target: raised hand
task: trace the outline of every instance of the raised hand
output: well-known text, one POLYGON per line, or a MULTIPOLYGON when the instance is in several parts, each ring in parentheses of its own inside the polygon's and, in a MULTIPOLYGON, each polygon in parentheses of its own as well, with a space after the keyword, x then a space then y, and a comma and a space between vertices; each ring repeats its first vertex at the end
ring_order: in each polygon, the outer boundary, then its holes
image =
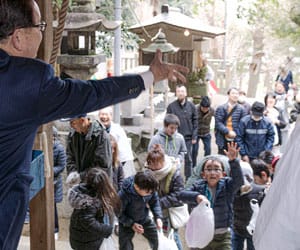
POLYGON ((185 83, 186 81, 186 77, 182 74, 185 74, 189 72, 188 68, 181 65, 168 63, 164 63, 162 60, 162 52, 158 49, 153 60, 150 65, 150 70, 153 74, 154 78, 154 82, 157 82, 165 79, 169 79, 171 81, 175 81, 178 79, 183 82, 185 83))
POLYGON ((229 160, 233 160, 237 158, 238 157, 238 153, 240 149, 238 147, 237 143, 233 142, 229 142, 231 143, 227 143, 227 146, 228 150, 224 150, 225 153, 229 159, 229 160))

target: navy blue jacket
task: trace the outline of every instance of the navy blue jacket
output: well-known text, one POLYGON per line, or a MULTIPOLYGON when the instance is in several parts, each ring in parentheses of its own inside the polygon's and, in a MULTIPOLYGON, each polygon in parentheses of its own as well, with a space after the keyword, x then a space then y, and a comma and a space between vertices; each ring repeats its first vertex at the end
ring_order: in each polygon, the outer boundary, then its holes
POLYGON ((54 120, 93 111, 132 98, 136 97, 145 89, 142 76, 134 75, 121 77, 114 77, 98 81, 94 80, 84 81, 73 79, 68 79, 62 80, 54 75, 52 66, 39 60, 26 58, 9 56, 6 52, 0 49, 0 100, 1 104, 0 115, 0 188, 1 191, 0 202, 6 196, 6 192, 10 191, 13 183, 20 179, 28 186, 32 179, 29 175, 29 168, 31 160, 31 153, 35 135, 39 126, 54 120))
MULTIPOLYGON (((211 207, 213 208, 215 224, 215 229, 222 228, 230 227, 232 222, 233 212, 233 200, 234 196, 239 189, 242 184, 243 186, 243 175, 238 160, 229 161, 231 169, 231 177, 225 177, 219 180, 216 190, 215 199, 211 203, 211 207)), ((190 203, 193 207, 197 205, 196 197, 200 194, 202 195, 206 195, 208 191, 208 185, 206 180, 200 179, 194 183, 191 187, 184 191, 179 194, 179 199, 186 203, 190 203)))
MULTIPOLYGON (((225 136, 229 131, 227 127, 227 121, 226 119, 228 115, 228 103, 225 103, 225 104, 218 106, 215 112, 215 131, 216 143, 219 148, 224 148, 226 140, 225 141, 225 136)), ((236 105, 233 112, 232 113, 232 124, 233 130, 237 133, 238 128, 240 120, 246 115, 246 111, 245 110, 240 104, 236 104, 236 105)))
POLYGON ((246 155, 251 159, 257 158, 262 151, 267 150, 272 150, 273 145, 274 141, 274 128, 271 122, 268 118, 263 116, 262 120, 258 121, 254 121, 251 117, 251 115, 246 115, 240 122, 236 140, 240 149, 240 153, 242 157, 246 155))
POLYGON ((135 223, 144 224, 148 216, 149 212, 149 207, 155 219, 163 217, 159 199, 157 192, 151 194, 146 196, 141 196, 135 191, 134 184, 134 176, 130 176, 124 180, 122 188, 118 193, 121 200, 122 206, 121 213, 119 219, 119 223, 123 224, 126 227, 131 227, 135 223))

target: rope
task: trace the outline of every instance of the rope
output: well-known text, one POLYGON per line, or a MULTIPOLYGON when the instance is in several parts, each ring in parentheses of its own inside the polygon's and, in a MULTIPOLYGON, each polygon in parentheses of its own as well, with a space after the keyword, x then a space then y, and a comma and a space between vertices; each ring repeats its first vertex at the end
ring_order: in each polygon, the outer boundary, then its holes
POLYGON ((69 4, 69 0, 63 0, 61 8, 59 12, 59 21, 58 26, 56 30, 54 39, 53 44, 52 55, 51 53, 50 61, 49 63, 53 65, 56 61, 56 60, 61 43, 62 38, 62 34, 64 30, 65 22, 68 8, 69 4))

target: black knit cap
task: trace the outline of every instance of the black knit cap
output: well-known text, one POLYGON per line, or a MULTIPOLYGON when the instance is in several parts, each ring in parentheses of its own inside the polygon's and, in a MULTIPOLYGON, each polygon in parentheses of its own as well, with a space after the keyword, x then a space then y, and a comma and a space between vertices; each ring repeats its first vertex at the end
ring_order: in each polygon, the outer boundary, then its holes
POLYGON ((200 103, 200 106, 205 107, 210 107, 211 103, 209 97, 207 96, 203 96, 200 103))

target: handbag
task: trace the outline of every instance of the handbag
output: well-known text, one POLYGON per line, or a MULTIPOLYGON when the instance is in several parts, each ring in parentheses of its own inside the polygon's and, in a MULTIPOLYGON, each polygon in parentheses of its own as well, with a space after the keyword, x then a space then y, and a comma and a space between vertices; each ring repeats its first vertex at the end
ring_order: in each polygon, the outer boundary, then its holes
POLYGON ((189 215, 188 208, 187 204, 182 205, 184 206, 172 207, 168 208, 170 221, 173 228, 177 229, 186 225, 186 224, 189 219, 189 215))

